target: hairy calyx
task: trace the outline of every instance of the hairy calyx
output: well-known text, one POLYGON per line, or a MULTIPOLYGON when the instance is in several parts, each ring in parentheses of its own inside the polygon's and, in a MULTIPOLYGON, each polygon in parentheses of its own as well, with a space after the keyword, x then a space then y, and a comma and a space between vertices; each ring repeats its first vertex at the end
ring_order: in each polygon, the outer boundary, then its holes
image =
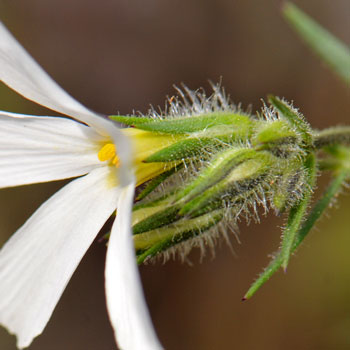
MULTIPOLYGON (((110 116, 115 120, 131 127, 135 135, 145 133, 158 142, 156 148, 150 148, 136 168, 148 167, 156 169, 144 182, 148 182, 140 190, 137 198, 138 202, 134 207, 133 225, 134 241, 139 264, 154 257, 165 257, 178 252, 183 259, 194 245, 203 249, 212 245, 221 234, 226 235, 227 226, 235 228, 239 217, 258 220, 257 207, 262 206, 266 211, 271 208, 278 214, 285 212, 290 216, 282 237, 283 267, 287 265, 292 250, 294 238, 306 214, 315 183, 316 172, 324 154, 333 159, 333 167, 349 163, 348 159, 339 165, 340 153, 333 150, 339 145, 348 150, 350 140, 348 128, 318 132, 314 131, 301 114, 287 102, 271 95, 269 99, 270 106, 264 106, 261 112, 253 116, 232 105, 219 87, 214 86, 214 94, 208 98, 202 91, 193 92, 185 88, 185 93, 179 90, 180 98, 171 98, 165 112, 160 114, 151 109, 149 116, 110 116)), ((116 156, 108 144, 99 152, 113 161, 116 156)))

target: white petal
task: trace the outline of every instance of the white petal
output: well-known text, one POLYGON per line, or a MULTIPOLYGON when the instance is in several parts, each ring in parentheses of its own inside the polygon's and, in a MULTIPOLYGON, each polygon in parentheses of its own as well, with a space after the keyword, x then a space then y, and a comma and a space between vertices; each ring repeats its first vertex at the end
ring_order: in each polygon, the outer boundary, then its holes
POLYGON ((65 92, 33 59, 16 40, 0 21, 0 77, 3 82, 26 98, 53 110, 75 118, 90 125, 99 127, 102 119, 82 105, 65 92))
POLYGON ((129 176, 127 169, 131 165, 130 156, 131 152, 129 143, 127 139, 112 122, 99 116, 82 105, 65 92, 34 60, 16 40, 0 21, 0 77, 3 82, 23 96, 50 109, 72 117, 93 127, 100 133, 105 136, 110 136, 113 140, 117 147, 122 166, 120 178, 122 184, 126 183, 129 176))
POLYGON ((17 345, 21 348, 28 346, 36 335, 40 334, 48 321, 71 276, 100 229, 116 207, 119 189, 109 187, 106 178, 108 170, 106 167, 93 170, 91 173, 68 184, 40 207, 33 215, 11 238, 4 246, 0 252, 0 324, 4 325, 10 332, 16 334, 18 341, 17 345))
POLYGON ((134 188, 132 183, 121 192, 118 204, 117 218, 113 226, 108 246, 105 274, 107 303, 110 319, 115 332, 115 337, 121 350, 156 350, 163 349, 156 336, 144 298, 140 279, 137 266, 131 231, 131 211, 133 200, 134 188))
POLYGON ((102 138, 93 129, 70 119, 54 117, 38 117, 9 113, 0 111, 0 188, 67 178, 83 175, 102 165, 97 156, 99 146, 98 142, 102 138))

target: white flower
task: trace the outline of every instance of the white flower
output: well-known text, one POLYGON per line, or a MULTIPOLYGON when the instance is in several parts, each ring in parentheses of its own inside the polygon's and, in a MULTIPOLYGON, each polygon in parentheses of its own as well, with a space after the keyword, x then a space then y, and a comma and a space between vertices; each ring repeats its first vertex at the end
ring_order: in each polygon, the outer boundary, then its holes
POLYGON ((43 204, 21 228, 13 235, 0 251, 0 323, 17 336, 19 349, 29 346, 33 339, 43 331, 58 301, 78 264, 101 228, 113 212, 118 208, 117 217, 113 225, 107 252, 105 275, 108 312, 120 348, 127 350, 162 349, 153 328, 144 299, 135 259, 130 224, 135 182, 132 166, 130 140, 113 123, 88 110, 59 87, 26 52, 0 22, 0 75, 3 82, 25 97, 48 108, 78 120, 55 117, 42 117, 0 112, 0 188, 81 176, 64 187, 43 204), (106 154, 108 145, 114 145, 119 153, 106 154), (116 162, 120 163, 119 167, 114 166, 116 162))

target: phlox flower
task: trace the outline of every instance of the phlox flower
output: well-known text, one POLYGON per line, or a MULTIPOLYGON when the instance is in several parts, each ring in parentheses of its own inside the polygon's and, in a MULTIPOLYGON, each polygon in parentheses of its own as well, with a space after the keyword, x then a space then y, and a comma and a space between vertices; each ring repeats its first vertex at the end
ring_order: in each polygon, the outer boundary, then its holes
POLYGON ((105 274, 105 284, 108 312, 119 348, 127 350, 157 350, 162 348, 155 334, 145 302, 136 263, 131 231, 131 213, 135 186, 164 171, 164 165, 143 164, 142 159, 167 142, 162 136, 153 136, 149 133, 130 129, 121 130, 112 122, 87 109, 71 97, 52 80, 0 23, 0 76, 4 83, 26 98, 57 112, 73 118, 33 116, 0 111, 0 188, 10 187, 77 177, 48 199, 8 241, 0 250, 0 323, 17 337, 17 347, 22 348, 29 346, 34 338, 42 332, 73 273, 87 250, 106 221, 117 208, 117 215, 112 228, 107 251, 105 274))

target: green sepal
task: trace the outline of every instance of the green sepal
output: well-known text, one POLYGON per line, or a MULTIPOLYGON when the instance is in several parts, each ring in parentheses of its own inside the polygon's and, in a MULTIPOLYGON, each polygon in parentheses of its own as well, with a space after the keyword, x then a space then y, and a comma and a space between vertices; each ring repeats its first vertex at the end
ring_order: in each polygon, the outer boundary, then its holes
POLYGON ((136 200, 139 201, 143 199, 148 195, 154 191, 159 185, 169 177, 182 168, 183 168, 183 164, 180 164, 175 166, 169 170, 164 172, 148 182, 143 190, 137 195, 136 200))
POLYGON ((259 149, 267 149, 271 147, 275 147, 282 144, 288 143, 295 142, 296 138, 295 131, 290 127, 289 123, 287 123, 283 120, 277 120, 270 123, 262 123, 260 127, 256 131, 255 135, 252 139, 252 145, 255 146, 264 145, 265 147, 259 149))
POLYGON ((234 148, 218 153, 212 161, 211 159, 210 165, 203 170, 194 181, 193 181, 177 194, 177 200, 186 201, 196 196, 225 178, 229 172, 241 163, 247 160, 257 156, 257 152, 253 149, 249 148, 234 148))
POLYGON ((196 215, 197 212, 208 205, 212 202, 220 199, 224 195, 228 195, 225 197, 239 197, 256 185, 258 181, 256 181, 267 169, 270 164, 270 158, 266 154, 258 153, 255 158, 249 159, 241 163, 230 172, 227 175, 224 179, 214 184, 198 195, 194 196, 190 193, 192 199, 182 206, 181 210, 179 211, 179 215, 196 215))
POLYGON ((205 153, 212 153, 213 150, 218 151, 219 149, 240 141, 244 142, 247 141, 252 132, 252 124, 250 124, 237 126, 236 124, 230 125, 223 125, 223 124, 214 126, 208 129, 206 128, 200 132, 192 133, 188 138, 175 143, 153 154, 144 160, 146 163, 153 162, 166 162, 180 160, 194 157, 200 154, 202 158, 205 153))
POLYGON ((156 198, 149 201, 136 202, 133 206, 133 212, 141 209, 151 207, 158 206, 162 205, 163 207, 169 204, 172 200, 172 195, 174 194, 172 191, 161 196, 156 198))
POLYGON ((226 113, 210 113, 208 114, 176 118, 173 119, 157 120, 150 123, 142 123, 136 126, 140 129, 154 132, 176 134, 189 134, 194 132, 198 132, 220 125, 227 125, 234 126, 238 128, 245 128, 251 126, 251 121, 249 117, 245 115, 226 113))
POLYGON ((282 161, 280 167, 283 171, 272 185, 272 191, 273 195, 272 199, 272 203, 278 215, 282 214, 290 205, 292 203, 296 200, 294 193, 296 188, 300 183, 304 181, 304 175, 301 171, 303 165, 301 160, 297 158, 292 160, 282 161))
POLYGON ((128 116, 110 115, 109 118, 120 123, 124 124, 125 125, 138 127, 137 126, 147 123, 151 123, 155 121, 156 120, 150 117, 142 117, 128 116))
POLYGON ((158 203, 151 203, 154 205, 143 206, 142 208, 138 208, 132 212, 132 225, 135 226, 146 219, 155 214, 159 213, 164 210, 164 201, 162 201, 158 203))
POLYGON ((217 208, 239 206, 239 204, 244 205, 245 200, 254 194, 254 189, 259 182, 261 177, 257 177, 246 181, 237 182, 235 187, 229 187, 222 182, 212 187, 186 204, 179 212, 179 215, 185 215, 189 217, 196 217, 204 213, 217 208))
POLYGON ((179 206, 174 205, 166 208, 159 211, 139 222, 132 227, 133 233, 135 235, 161 227, 170 224, 178 219, 177 214, 179 210, 179 206))
POLYGON ((305 147, 311 147, 313 142, 312 134, 311 133, 311 129, 309 125, 306 121, 301 114, 297 113, 295 109, 291 107, 288 103, 282 100, 277 97, 270 95, 268 99, 271 105, 279 112, 280 116, 288 120, 291 126, 295 127, 296 131, 299 132, 305 144, 305 147))
MULTIPOLYGON (((349 174, 348 171, 343 170, 338 173, 325 191, 323 195, 314 206, 309 215, 298 232, 294 240, 292 248, 292 252, 295 252, 296 250, 314 226, 316 222, 330 205, 332 201, 340 191, 343 184, 349 174)), ((280 251, 273 258, 269 264, 253 283, 244 296, 243 300, 250 299, 260 288, 264 284, 268 281, 271 277, 281 266, 284 260, 280 251)))
POLYGON ((219 222, 223 218, 224 212, 223 210, 218 210, 206 214, 202 216, 191 219, 183 219, 171 225, 134 236, 134 242, 137 253, 137 261, 139 265, 144 262, 146 258, 153 257, 157 254, 170 248, 180 243, 197 236, 211 228, 219 222))
POLYGON ((293 192, 293 190, 299 180, 299 173, 290 173, 285 176, 284 175, 282 180, 277 183, 273 192, 274 194, 272 200, 272 202, 277 214, 278 215, 282 214, 288 207, 288 203, 293 192))
POLYGON ((304 194, 302 199, 295 204, 290 210, 290 211, 286 227, 283 233, 282 241, 281 245, 282 267, 286 270, 292 251, 293 243, 297 234, 299 230, 307 210, 311 197, 313 189, 315 185, 316 171, 316 163, 315 156, 312 152, 306 159, 304 163, 306 173, 306 181, 304 194))
POLYGON ((190 138, 183 140, 179 141, 168 147, 164 148, 157 152, 153 154, 144 160, 145 163, 158 162, 164 162, 175 161, 184 159, 191 158, 202 152, 205 148, 212 147, 217 147, 220 143, 217 139, 203 138, 190 138))

